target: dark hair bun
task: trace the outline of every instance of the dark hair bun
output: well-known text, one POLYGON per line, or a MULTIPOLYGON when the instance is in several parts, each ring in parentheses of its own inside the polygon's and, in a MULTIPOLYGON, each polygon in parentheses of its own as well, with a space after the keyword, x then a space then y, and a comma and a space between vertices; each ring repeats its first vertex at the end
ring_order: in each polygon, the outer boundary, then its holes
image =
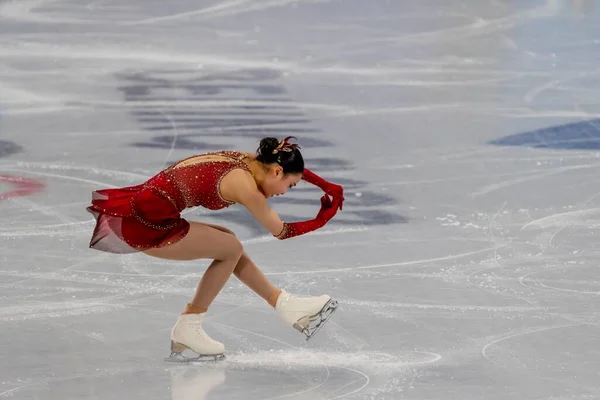
POLYGON ((256 160, 264 164, 278 164, 282 166, 285 173, 302 173, 304 169, 304 161, 297 145, 289 145, 285 144, 285 149, 276 150, 281 144, 286 143, 290 138, 286 138, 283 143, 274 137, 264 137, 260 142, 256 154, 256 160))
POLYGON ((263 162, 268 163, 272 163, 277 161, 277 155, 272 152, 277 148, 279 144, 279 140, 274 137, 266 137, 261 140, 257 152, 257 156, 259 156, 263 162))

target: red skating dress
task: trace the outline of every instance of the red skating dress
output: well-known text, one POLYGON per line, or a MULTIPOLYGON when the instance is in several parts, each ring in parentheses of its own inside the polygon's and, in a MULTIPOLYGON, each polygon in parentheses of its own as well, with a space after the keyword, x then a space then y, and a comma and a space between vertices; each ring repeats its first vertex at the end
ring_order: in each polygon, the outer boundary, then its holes
POLYGON ((242 152, 222 151, 193 156, 178 162, 159 173, 142 184, 128 187, 98 190, 93 192, 92 203, 87 209, 96 219, 96 225, 90 243, 90 248, 102 251, 121 254, 138 252, 151 248, 162 247, 176 242, 185 236, 189 229, 189 223, 181 217, 181 211, 189 207, 201 206, 212 210, 216 210, 228 207, 234 203, 225 199, 221 196, 219 188, 222 178, 233 169, 239 168, 251 171, 243 160, 248 156, 242 152))

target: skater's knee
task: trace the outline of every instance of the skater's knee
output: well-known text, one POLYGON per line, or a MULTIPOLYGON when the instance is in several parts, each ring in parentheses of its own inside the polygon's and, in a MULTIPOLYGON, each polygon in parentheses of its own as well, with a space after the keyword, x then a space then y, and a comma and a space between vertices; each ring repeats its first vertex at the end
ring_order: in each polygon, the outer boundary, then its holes
POLYGON ((225 245, 227 250, 227 258, 231 259, 237 262, 241 257, 244 251, 243 245, 237 237, 232 235, 232 236, 228 237, 225 245))
POLYGON ((243 245, 240 240, 235 237, 235 240, 233 241, 232 250, 231 250, 236 260, 239 260, 244 252, 244 248, 243 245))

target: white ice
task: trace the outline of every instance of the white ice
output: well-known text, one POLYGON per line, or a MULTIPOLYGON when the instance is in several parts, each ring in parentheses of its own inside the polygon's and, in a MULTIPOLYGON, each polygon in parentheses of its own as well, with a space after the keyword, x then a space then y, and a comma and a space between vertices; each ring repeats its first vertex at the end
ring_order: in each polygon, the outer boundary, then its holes
MULTIPOLYGON (((44 400, 89 399, 244 399, 558 400, 600 398, 600 289, 598 240, 600 236, 600 73, 600 6, 596 0, 424 0, 420 1, 346 0, 0 0, 0 398, 44 400), (239 206, 218 212, 196 209, 185 212, 186 218, 222 224, 236 231, 250 254, 275 284, 302 295, 328 293, 340 301, 340 309, 315 339, 305 344, 300 334, 283 326, 266 303, 232 278, 210 311, 205 330, 227 345, 228 359, 217 365, 173 366, 162 361, 169 353, 169 330, 192 293, 208 262, 168 262, 137 255, 117 256, 87 249, 93 223, 86 209, 93 189, 138 184, 171 162, 191 154, 220 149, 254 150, 260 138, 267 135, 299 137, 309 167, 346 188, 346 207, 325 229, 287 242, 273 239, 239 206)), ((272 202, 285 220, 312 219, 318 208, 319 191, 303 183, 288 196, 272 202)))

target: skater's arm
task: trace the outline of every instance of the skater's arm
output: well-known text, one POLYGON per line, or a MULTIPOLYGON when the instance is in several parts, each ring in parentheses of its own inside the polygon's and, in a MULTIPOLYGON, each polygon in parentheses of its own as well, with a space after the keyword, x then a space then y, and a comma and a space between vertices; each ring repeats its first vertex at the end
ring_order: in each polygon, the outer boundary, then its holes
POLYGON ((284 223, 280 218, 277 213, 270 208, 266 198, 259 190, 253 178, 248 172, 239 169, 231 172, 223 180, 221 184, 221 188, 226 190, 228 198, 246 207, 256 220, 267 230, 274 235, 281 233, 284 227, 284 223))
POLYGON ((284 223, 275 211, 270 208, 265 197, 260 192, 256 191, 256 192, 246 194, 242 199, 240 203, 246 207, 256 220, 272 234, 276 236, 283 231, 284 223))
POLYGON ((241 170, 234 170, 227 175, 222 181, 221 188, 224 197, 241 204, 246 207, 258 222, 276 237, 279 239, 286 239, 305 234, 323 227, 336 213, 340 206, 342 199, 337 198, 332 201, 326 194, 321 199, 321 208, 315 219, 303 221, 288 223, 283 222, 278 215, 269 206, 267 200, 259 190, 254 179, 248 172, 241 170))

